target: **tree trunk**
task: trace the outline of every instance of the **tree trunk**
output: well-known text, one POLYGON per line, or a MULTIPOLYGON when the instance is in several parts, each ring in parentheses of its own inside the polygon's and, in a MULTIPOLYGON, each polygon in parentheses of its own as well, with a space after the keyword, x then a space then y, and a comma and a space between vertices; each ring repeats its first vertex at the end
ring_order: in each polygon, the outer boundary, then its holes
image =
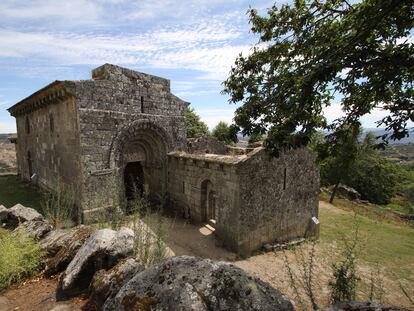
POLYGON ((335 185, 335 186, 332 192, 329 202, 330 203, 332 204, 337 191, 338 187, 340 183, 340 181, 338 181, 335 185))

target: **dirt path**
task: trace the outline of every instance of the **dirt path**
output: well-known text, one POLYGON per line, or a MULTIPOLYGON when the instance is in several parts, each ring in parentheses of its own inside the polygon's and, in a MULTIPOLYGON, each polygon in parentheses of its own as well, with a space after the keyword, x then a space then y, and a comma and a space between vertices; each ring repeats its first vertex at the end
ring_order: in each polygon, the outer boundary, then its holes
POLYGON ((67 301, 61 302, 57 302, 55 297, 57 285, 58 283, 57 278, 49 279, 39 277, 41 278, 34 278, 27 281, 17 287, 9 289, 0 295, 0 311, 13 311, 17 310, 22 311, 79 311, 84 309, 82 308, 86 305, 87 299, 84 297, 77 297, 67 301))

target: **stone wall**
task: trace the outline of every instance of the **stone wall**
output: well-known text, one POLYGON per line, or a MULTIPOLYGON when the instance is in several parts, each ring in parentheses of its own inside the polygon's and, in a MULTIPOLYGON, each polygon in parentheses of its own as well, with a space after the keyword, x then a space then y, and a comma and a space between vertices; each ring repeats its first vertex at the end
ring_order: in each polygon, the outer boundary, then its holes
POLYGON ((76 105, 74 99, 70 97, 61 102, 43 107, 28 113, 16 116, 17 130, 18 135, 17 152, 18 169, 21 177, 26 180, 30 180, 29 167, 29 160, 30 160, 32 174, 37 174, 33 181, 44 187, 50 188, 54 186, 59 178, 66 183, 76 185, 80 176, 79 153, 79 137, 76 105))
POLYGON ((237 171, 240 178, 240 186, 239 237, 238 253, 243 254, 250 254, 252 250, 259 249, 264 243, 281 242, 291 240, 295 238, 314 235, 314 228, 311 218, 318 215, 319 172, 315 162, 315 155, 306 148, 282 153, 278 158, 270 157, 262 147, 254 150, 246 160, 240 163, 237 171))
POLYGON ((93 80, 72 82, 71 89, 76 97, 79 117, 80 139, 80 160, 82 164, 82 206, 88 216, 84 217, 93 219, 93 214, 99 211, 99 207, 107 206, 113 195, 107 191, 117 178, 122 178, 124 168, 128 160, 123 155, 128 154, 128 149, 131 144, 139 144, 144 145, 149 154, 159 154, 157 161, 150 159, 143 161, 147 179, 152 189, 160 191, 162 179, 166 179, 166 153, 172 150, 181 150, 186 148, 186 133, 183 113, 188 104, 171 94, 169 80, 106 64, 93 71, 93 80), (160 150, 155 153, 153 149, 160 150))
POLYGON ((192 219, 195 223, 202 222, 207 222, 206 215, 206 207, 203 201, 203 191, 203 183, 209 182, 211 189, 215 192, 217 197, 216 202, 217 207, 216 212, 216 216, 215 233, 227 248, 235 250, 237 246, 238 234, 238 219, 239 195, 238 177, 236 174, 236 169, 232 161, 238 160, 231 157, 225 157, 213 156, 207 157, 193 155, 185 153, 170 153, 168 159, 169 174, 168 186, 172 208, 179 211, 184 217, 192 219))

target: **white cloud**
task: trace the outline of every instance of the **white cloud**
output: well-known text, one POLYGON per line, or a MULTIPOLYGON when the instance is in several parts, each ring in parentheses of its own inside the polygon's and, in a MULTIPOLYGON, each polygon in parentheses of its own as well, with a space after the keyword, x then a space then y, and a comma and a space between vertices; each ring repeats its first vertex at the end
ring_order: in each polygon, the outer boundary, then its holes
POLYGON ((213 23, 209 25, 202 23, 194 30, 187 29, 171 30, 160 30, 137 34, 110 36, 100 36, 88 34, 54 33, 27 32, 7 30, 0 30, 0 57, 20 59, 30 67, 29 59, 45 59, 53 63, 71 65, 76 64, 99 65, 103 63, 111 63, 129 65, 136 67, 144 67, 168 69, 181 69, 198 70, 204 73, 206 78, 216 80, 223 80, 226 76, 237 55, 242 51, 249 52, 249 45, 230 44, 226 42, 232 39, 236 39, 240 36, 239 32, 231 28, 219 29, 213 23))
MULTIPOLYGON (((371 113, 364 116, 360 120, 362 125, 366 128, 373 128, 377 127, 376 121, 378 121, 390 114, 389 113, 389 112, 380 108, 374 108, 371 112, 371 113)), ((330 122, 334 121, 334 120, 342 117, 345 116, 344 110, 343 112, 341 106, 339 103, 335 103, 330 106, 325 108, 323 112, 328 121, 330 122)))
POLYGON ((195 112, 200 115, 201 120, 207 124, 211 131, 220 121, 223 121, 228 123, 232 123, 234 115, 235 109, 195 109, 195 112))
POLYGON ((49 19, 51 19, 55 22, 66 22, 70 21, 74 24, 80 25, 91 24, 99 24, 100 15, 103 13, 102 8, 92 1, 84 0, 58 1, 54 0, 33 0, 29 1, 21 0, 15 1, 2 1, 0 4, 0 11, 2 14, 2 19, 15 21, 19 20, 27 23, 30 20, 39 20, 45 22, 49 19))

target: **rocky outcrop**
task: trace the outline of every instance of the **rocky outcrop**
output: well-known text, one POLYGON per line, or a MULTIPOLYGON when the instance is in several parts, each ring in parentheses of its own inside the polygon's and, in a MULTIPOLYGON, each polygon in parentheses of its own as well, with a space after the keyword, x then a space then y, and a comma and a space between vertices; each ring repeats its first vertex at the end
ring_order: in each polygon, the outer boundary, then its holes
POLYGON ((110 229, 101 229, 92 234, 79 250, 67 268, 60 283, 58 297, 65 297, 74 295, 87 288, 89 285, 95 272, 101 269, 108 269, 116 265, 119 260, 133 254, 134 235, 133 230, 126 228, 121 228, 118 232, 110 229))
POLYGON ((39 220, 31 220, 24 222, 13 231, 16 232, 19 230, 22 230, 28 235, 35 239, 39 240, 42 238, 49 232, 53 229, 51 225, 47 220, 43 219, 39 220))
POLYGON ((54 231, 49 234, 41 243, 42 246, 51 257, 47 261, 45 271, 46 276, 50 276, 66 269, 66 268, 73 259, 78 251, 91 234, 91 229, 85 227, 81 227, 76 230, 72 230, 62 234, 62 230, 54 231))
POLYGON ((342 302, 334 305, 324 310, 327 311, 408 311, 408 309, 403 308, 384 305, 376 302, 357 302, 351 301, 353 302, 342 302))
POLYGON ((108 298, 113 298, 117 294, 121 287, 131 279, 135 274, 144 270, 144 266, 139 263, 133 258, 129 258, 119 262, 116 266, 109 270, 101 270, 97 272, 94 276, 90 286, 90 301, 99 309, 101 309, 103 305, 108 298))
MULTIPOLYGON (((361 196, 359 192, 353 188, 345 185, 343 184, 339 184, 337 189, 336 192, 337 195, 343 198, 345 198, 349 200, 360 200, 361 198, 361 196)), ((329 188, 332 192, 334 186, 333 186, 329 188)))
POLYGON ((186 256, 172 257, 135 275, 132 279, 123 286, 114 298, 108 298, 104 305, 103 310, 217 310, 294 310, 293 306, 287 298, 268 284, 248 274, 239 268, 227 263, 186 256))
POLYGON ((17 204, 10 208, 6 211, 2 211, 2 216, 4 224, 7 229, 12 230, 16 228, 21 224, 27 221, 45 221, 44 217, 34 209, 29 207, 25 207, 21 204, 17 204))

